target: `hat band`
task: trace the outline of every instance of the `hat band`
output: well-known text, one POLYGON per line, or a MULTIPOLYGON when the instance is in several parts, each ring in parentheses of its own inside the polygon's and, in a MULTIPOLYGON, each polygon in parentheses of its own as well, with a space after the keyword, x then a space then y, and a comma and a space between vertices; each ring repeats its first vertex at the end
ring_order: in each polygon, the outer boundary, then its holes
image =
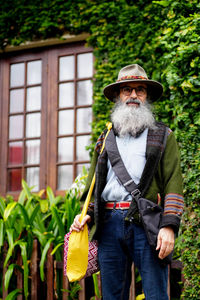
POLYGON ((119 82, 123 80, 134 79, 148 80, 148 78, 141 76, 126 76, 122 77, 116 81, 119 82))

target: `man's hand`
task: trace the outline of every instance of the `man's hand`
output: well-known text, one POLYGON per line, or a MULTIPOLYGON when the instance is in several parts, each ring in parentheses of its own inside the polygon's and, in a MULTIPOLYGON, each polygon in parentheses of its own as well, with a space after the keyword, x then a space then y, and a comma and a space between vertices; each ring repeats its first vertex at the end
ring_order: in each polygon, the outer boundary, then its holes
POLYGON ((76 231, 78 232, 82 230, 83 230, 84 226, 87 221, 88 224, 91 220, 91 217, 88 215, 86 215, 83 219, 81 223, 80 223, 79 219, 80 219, 81 214, 80 214, 76 216, 73 223, 70 228, 70 232, 72 231, 76 231))
POLYGON ((165 227, 160 229, 157 240, 157 245, 156 250, 158 250, 160 249, 158 257, 161 259, 163 259, 167 256, 173 251, 175 240, 175 235, 173 229, 170 227, 165 227))

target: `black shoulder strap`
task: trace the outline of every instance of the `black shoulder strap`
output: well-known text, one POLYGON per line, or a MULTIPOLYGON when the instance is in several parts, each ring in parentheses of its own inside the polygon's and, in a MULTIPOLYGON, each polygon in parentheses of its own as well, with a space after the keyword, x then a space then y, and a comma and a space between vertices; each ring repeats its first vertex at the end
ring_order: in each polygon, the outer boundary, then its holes
POLYGON ((158 165, 166 144, 167 136, 167 130, 166 126, 161 123, 157 123, 158 127, 157 131, 153 130, 149 130, 147 140, 147 148, 146 152, 147 154, 147 158, 146 162, 141 178, 140 183, 137 185, 133 180, 129 174, 122 160, 117 146, 116 139, 113 130, 111 130, 106 140, 105 147, 106 150, 113 169, 116 175, 121 183, 125 188, 128 192, 132 194, 135 190, 139 190, 143 197, 150 185, 153 177, 157 169, 158 165))

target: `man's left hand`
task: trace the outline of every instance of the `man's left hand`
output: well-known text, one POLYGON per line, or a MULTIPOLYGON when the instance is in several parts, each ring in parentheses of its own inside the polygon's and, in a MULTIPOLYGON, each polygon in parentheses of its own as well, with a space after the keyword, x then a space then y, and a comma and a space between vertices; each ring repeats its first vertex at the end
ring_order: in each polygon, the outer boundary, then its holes
POLYGON ((163 259, 167 256, 173 251, 175 240, 175 235, 173 229, 170 227, 165 227, 160 229, 157 240, 157 245, 156 250, 158 250, 160 249, 158 257, 161 259, 163 259))

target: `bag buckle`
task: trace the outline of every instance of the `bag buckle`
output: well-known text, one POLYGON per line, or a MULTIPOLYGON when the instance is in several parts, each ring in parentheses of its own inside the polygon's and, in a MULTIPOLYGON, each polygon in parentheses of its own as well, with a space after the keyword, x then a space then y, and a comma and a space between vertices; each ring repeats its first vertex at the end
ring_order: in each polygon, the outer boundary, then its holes
POLYGON ((132 197, 135 198, 139 198, 141 194, 140 190, 139 189, 135 189, 135 190, 131 192, 132 197))

